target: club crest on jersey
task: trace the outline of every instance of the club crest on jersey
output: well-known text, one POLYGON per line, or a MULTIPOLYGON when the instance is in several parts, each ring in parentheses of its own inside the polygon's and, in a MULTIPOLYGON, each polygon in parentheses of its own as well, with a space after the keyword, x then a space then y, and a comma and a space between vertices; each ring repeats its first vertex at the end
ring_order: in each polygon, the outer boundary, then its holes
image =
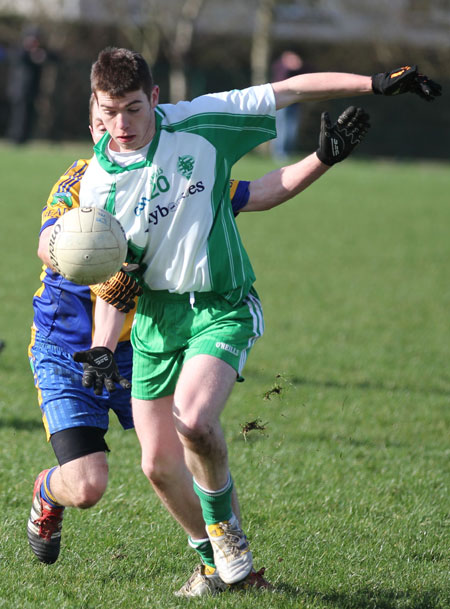
POLYGON ((52 206, 57 205, 65 205, 70 208, 71 208, 73 204, 71 195, 67 193, 58 193, 53 196, 51 203, 52 206))
POLYGON ((192 175, 195 162, 194 156, 189 155, 186 155, 178 157, 177 170, 184 178, 190 179, 192 175))

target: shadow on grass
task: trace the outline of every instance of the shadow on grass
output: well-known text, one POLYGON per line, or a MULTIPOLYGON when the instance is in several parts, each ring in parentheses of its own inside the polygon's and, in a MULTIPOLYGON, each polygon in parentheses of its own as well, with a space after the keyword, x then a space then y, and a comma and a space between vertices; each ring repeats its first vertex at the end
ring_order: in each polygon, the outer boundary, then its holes
POLYGON ((450 391, 439 388, 423 388, 391 385, 387 385, 381 382, 372 382, 368 381, 354 382, 345 382, 309 379, 304 377, 296 376, 289 378, 293 385, 300 385, 313 386, 321 388, 327 388, 347 390, 349 389, 366 390, 380 391, 396 393, 425 393, 428 395, 432 394, 442 396, 448 396, 450 391))
MULTIPOLYGON (((423 388, 419 387, 403 386, 392 384, 392 385, 381 382, 373 382, 368 380, 359 382, 315 379, 295 375, 295 376, 286 375, 288 383, 294 386, 305 386, 316 387, 322 389, 336 389, 345 390, 354 389, 364 391, 379 391, 395 393, 404 393, 421 394, 441 396, 449 396, 450 390, 445 388, 435 387, 423 388)), ((269 386, 273 381, 275 375, 270 376, 262 371, 252 367, 249 365, 245 370, 247 376, 255 379, 259 379, 269 386)))
POLYGON ((18 431, 29 431, 42 430, 43 428, 42 420, 22 419, 18 417, 0 417, 0 429, 5 428, 9 428, 14 429, 18 431))
POLYGON ((303 599, 303 602, 312 601, 316 604, 322 603, 327 607, 339 609, 436 609, 445 607, 445 601, 442 594, 442 590, 435 588, 423 591, 413 590, 377 589, 363 588, 352 591, 332 591, 324 593, 304 589, 281 583, 276 585, 274 592, 296 600, 303 599))

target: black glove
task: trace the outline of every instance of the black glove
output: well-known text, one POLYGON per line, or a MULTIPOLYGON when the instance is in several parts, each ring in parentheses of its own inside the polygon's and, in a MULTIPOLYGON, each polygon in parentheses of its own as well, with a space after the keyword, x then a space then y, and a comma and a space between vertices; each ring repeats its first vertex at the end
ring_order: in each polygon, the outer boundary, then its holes
POLYGON ((384 73, 378 73, 372 76, 372 88, 375 94, 381 94, 390 96, 409 92, 417 94, 423 99, 429 101, 433 101, 436 97, 441 95, 442 86, 431 80, 425 75, 419 74, 417 65, 406 66, 384 73))
POLYGON ((87 388, 93 387, 95 395, 101 395, 104 387, 110 393, 116 390, 115 383, 118 383, 123 389, 130 389, 131 385, 130 381, 121 376, 114 358, 112 351, 106 347, 95 347, 85 351, 80 351, 73 354, 73 360, 83 364, 83 368, 82 385, 87 388))
POLYGON ((321 125, 319 141, 319 147, 316 153, 320 161, 327 165, 331 166, 345 159, 362 139, 370 127, 369 116, 362 108, 350 106, 340 115, 336 122, 332 126, 328 112, 323 112, 321 116, 321 125))

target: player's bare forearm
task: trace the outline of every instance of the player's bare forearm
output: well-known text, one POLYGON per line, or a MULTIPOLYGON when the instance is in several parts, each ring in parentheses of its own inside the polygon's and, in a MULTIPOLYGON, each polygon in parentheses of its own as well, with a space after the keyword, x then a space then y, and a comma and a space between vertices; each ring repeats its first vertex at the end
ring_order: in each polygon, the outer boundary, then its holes
POLYGON ((49 226, 43 230, 39 237, 39 240, 37 254, 38 256, 47 267, 53 268, 51 262, 49 251, 49 242, 51 234, 52 234, 53 226, 49 226))
POLYGON ((276 104, 276 108, 279 109, 300 101, 317 101, 351 96, 355 96, 373 94, 372 83, 372 77, 348 73, 322 72, 324 73, 316 73, 304 74, 292 77, 283 81, 272 83, 272 87, 275 94, 276 104))
POLYGON ((126 315, 100 298, 96 298, 94 333, 92 343, 92 347, 101 346, 106 347, 114 352, 118 342, 126 315))
POLYGON ((244 212, 268 210, 281 204, 298 194, 308 187, 328 170, 330 167, 320 161, 315 152, 296 163, 273 171, 256 180, 250 182, 249 189, 250 194, 248 204, 240 211, 244 212))

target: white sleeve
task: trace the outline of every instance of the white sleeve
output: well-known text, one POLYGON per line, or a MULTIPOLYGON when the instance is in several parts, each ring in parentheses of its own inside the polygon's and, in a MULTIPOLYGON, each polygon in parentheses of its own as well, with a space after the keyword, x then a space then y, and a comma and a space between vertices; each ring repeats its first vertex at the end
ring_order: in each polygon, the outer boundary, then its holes
POLYGON ((274 93, 271 84, 265 84, 247 88, 241 90, 237 89, 225 92, 202 95, 190 101, 183 101, 174 105, 168 104, 163 104, 159 106, 163 112, 168 118, 170 123, 179 122, 195 114, 210 113, 224 113, 260 115, 266 115, 275 116, 276 104, 274 93))

